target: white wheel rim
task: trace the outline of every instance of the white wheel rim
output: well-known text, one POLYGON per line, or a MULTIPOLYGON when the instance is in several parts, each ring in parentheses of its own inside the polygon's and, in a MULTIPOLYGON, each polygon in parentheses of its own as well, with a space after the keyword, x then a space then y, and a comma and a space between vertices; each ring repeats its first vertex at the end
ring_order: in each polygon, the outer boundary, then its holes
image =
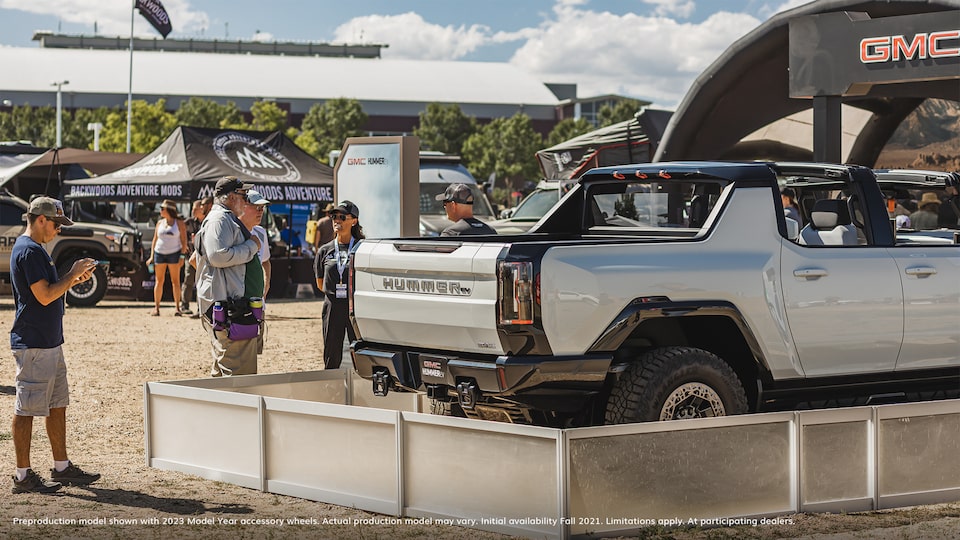
POLYGON ((682 385, 674 390, 666 399, 660 415, 660 421, 721 416, 726 416, 724 405, 718 393, 711 387, 702 383, 695 382, 682 385))

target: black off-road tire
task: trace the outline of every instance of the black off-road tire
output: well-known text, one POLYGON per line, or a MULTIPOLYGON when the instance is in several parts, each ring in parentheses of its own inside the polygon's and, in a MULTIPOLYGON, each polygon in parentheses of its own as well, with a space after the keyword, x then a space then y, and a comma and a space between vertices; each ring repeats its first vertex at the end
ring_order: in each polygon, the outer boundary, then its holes
POLYGON ((606 407, 605 424, 616 424, 742 414, 748 412, 748 404, 742 384, 730 366, 717 356, 704 350, 688 347, 669 347, 651 350, 643 354, 622 373, 613 388, 606 407), (669 397, 672 407, 666 408, 669 397))
MULTIPOLYGON (((95 305, 104 298, 107 290, 107 277, 106 272, 99 266, 95 268, 91 278, 87 281, 76 285, 70 288, 65 295, 65 300, 68 305, 79 307, 91 307, 95 305)), ((65 275, 70 269, 74 261, 70 260, 65 264, 61 265, 57 273, 61 276, 65 275)))

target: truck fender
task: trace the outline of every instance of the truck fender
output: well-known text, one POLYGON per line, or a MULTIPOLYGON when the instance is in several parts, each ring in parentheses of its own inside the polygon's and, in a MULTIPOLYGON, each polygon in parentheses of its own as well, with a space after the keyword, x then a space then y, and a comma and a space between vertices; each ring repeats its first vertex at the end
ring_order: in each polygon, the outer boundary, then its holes
POLYGON ((657 319, 697 317, 721 317, 727 319, 736 327, 747 346, 761 378, 770 371, 758 341, 739 309, 730 302, 718 300, 674 301, 659 299, 638 298, 630 302, 612 321, 588 349, 588 353, 616 352, 624 343, 643 323, 657 319))

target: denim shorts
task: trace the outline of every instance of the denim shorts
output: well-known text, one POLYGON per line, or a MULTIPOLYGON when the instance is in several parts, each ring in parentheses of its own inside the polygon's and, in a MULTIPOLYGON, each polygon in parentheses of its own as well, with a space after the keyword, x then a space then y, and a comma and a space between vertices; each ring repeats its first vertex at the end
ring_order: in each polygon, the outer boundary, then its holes
POLYGON ((178 264, 180 261, 181 253, 177 252, 170 254, 163 254, 156 252, 154 254, 154 264, 178 264))
POLYGON ((15 414, 19 416, 49 416, 50 409, 65 407, 69 404, 69 391, 66 373, 66 367, 61 345, 50 349, 18 349, 12 350, 16 360, 16 374, 15 378, 16 392, 15 414))

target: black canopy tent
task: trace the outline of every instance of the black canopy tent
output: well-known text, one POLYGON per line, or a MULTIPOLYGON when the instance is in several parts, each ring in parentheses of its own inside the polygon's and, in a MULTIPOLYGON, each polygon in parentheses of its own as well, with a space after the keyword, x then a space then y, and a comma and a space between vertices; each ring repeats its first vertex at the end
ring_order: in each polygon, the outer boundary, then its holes
POLYGON ((579 178, 587 170, 602 166, 649 162, 653 156, 671 112, 653 109, 644 109, 632 119, 601 128, 573 138, 549 148, 538 151, 536 155, 545 179, 566 180, 579 178))
POLYGON ((101 174, 108 173, 129 165, 142 158, 144 154, 103 152, 72 148, 52 148, 38 147, 27 144, 0 145, 0 186, 25 199, 36 193, 58 198, 62 195, 62 180, 87 178, 91 174, 101 174))
POLYGON ((218 179, 227 175, 233 175, 253 184, 266 198, 275 203, 306 203, 333 201, 333 169, 303 151, 281 132, 270 132, 178 127, 160 146, 132 165, 108 174, 92 178, 65 181, 65 198, 77 200, 119 201, 155 201, 166 199, 190 202, 213 194, 213 187, 218 179))

